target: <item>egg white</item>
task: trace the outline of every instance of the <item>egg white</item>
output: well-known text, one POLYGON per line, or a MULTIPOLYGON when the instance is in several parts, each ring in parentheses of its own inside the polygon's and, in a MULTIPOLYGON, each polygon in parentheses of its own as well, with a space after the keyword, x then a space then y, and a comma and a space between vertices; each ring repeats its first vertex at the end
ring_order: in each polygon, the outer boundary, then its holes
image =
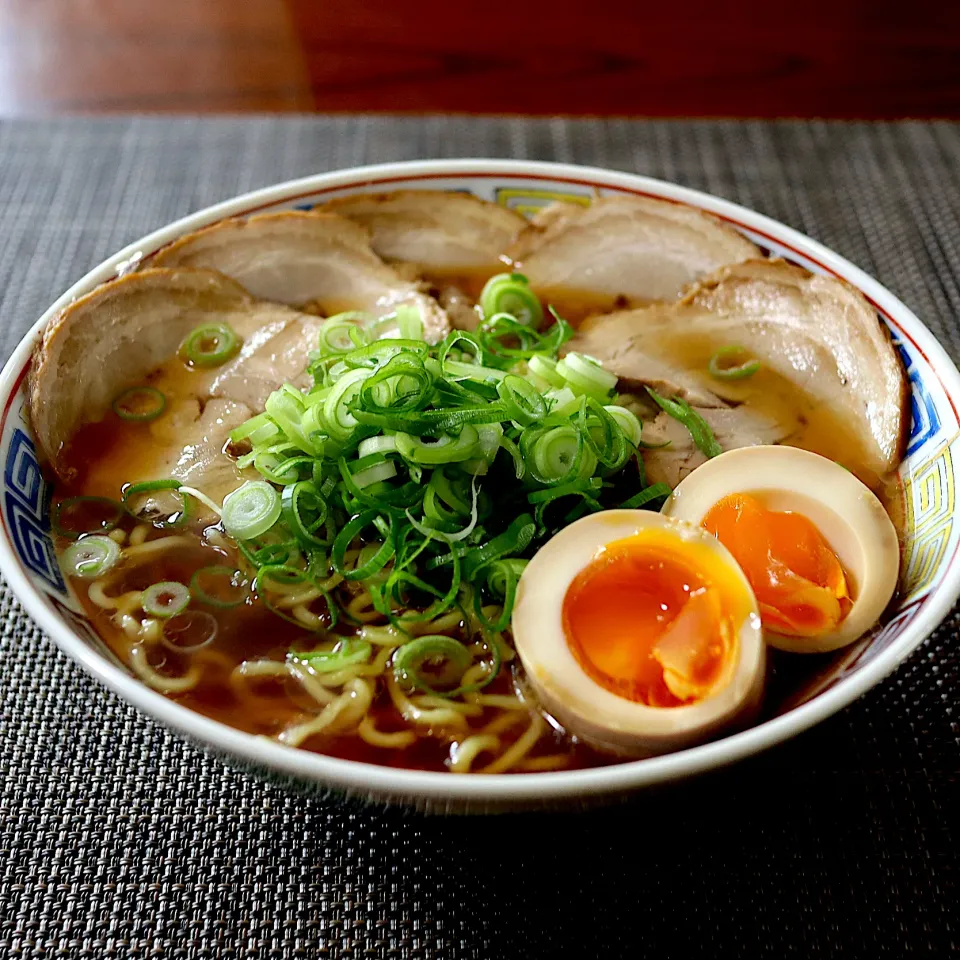
POLYGON ((811 452, 786 446, 758 446, 728 451, 706 462, 682 481, 662 507, 662 514, 698 525, 715 504, 727 495, 740 493, 755 496, 766 508, 777 511, 794 511, 808 518, 821 533, 846 571, 854 604, 835 630, 817 637, 792 637, 765 630, 765 639, 771 646, 792 652, 817 653, 832 651, 856 641, 880 619, 896 588, 900 564, 900 548, 895 528, 879 499, 855 476, 835 462, 811 452))
POLYGON ((541 548, 527 566, 519 582, 512 620, 513 639, 530 685, 545 709, 572 734, 598 748, 626 755, 640 756, 670 751, 705 739, 754 711, 759 704, 765 677, 765 652, 755 598, 747 580, 725 547, 698 527, 643 510, 611 510, 589 515, 568 526, 541 548), (653 526, 672 532, 680 543, 700 544, 732 574, 748 611, 740 625, 732 659, 724 676, 707 697, 693 704, 674 707, 656 707, 628 700, 604 688, 585 672, 569 647, 562 623, 562 604, 571 583, 605 545, 635 535, 653 526))

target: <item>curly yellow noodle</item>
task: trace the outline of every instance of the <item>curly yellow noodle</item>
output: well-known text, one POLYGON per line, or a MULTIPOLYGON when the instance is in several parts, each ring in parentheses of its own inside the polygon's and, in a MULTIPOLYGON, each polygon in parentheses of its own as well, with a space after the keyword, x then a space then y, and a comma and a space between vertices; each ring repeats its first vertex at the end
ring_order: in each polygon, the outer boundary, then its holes
POLYGON ((286 662, 265 659, 252 661, 244 660, 233 670, 233 674, 239 678, 254 678, 288 676, 289 670, 286 662))
POLYGON ((139 625, 139 637, 141 641, 153 645, 161 640, 163 633, 163 627, 159 620, 152 618, 145 618, 139 625))
POLYGON ((329 593, 331 591, 341 583, 344 582, 344 576, 335 572, 332 575, 322 582, 318 583, 320 589, 329 593))
POLYGON ((290 746, 299 746, 308 738, 322 732, 331 732, 335 729, 344 730, 358 724, 369 708, 373 697, 373 686, 360 678, 348 682, 343 694, 325 707, 318 716, 306 722, 288 728, 279 734, 277 738, 280 742, 290 746))
POLYGON ((235 695, 243 702, 252 705, 258 703, 258 696, 251 686, 250 680, 265 679, 278 679, 290 677, 289 670, 286 663, 277 661, 260 660, 258 661, 243 661, 232 669, 228 676, 228 682, 235 695))
POLYGON ((134 645, 129 652, 129 659, 130 665, 134 671, 146 684, 159 691, 168 694, 185 692, 194 688, 199 681, 202 674, 199 664, 192 663, 186 674, 181 677, 168 677, 159 673, 148 663, 146 649, 141 645, 134 645))
POLYGON ((359 737, 372 746, 384 748, 405 748, 414 744, 417 740, 417 734, 410 730, 388 733, 377 730, 372 718, 367 714, 361 721, 357 729, 359 737))
POLYGON ((92 603, 105 610, 116 610, 123 607, 124 611, 134 608, 140 604, 141 591, 130 591, 117 597, 109 597, 105 592, 105 588, 111 581, 107 579, 93 581, 88 588, 88 596, 92 603), (127 605, 133 602, 130 598, 135 598, 135 602, 132 607, 127 605))
POLYGON ((528 715, 526 711, 522 711, 513 710, 503 712, 488 723, 480 730, 481 733, 498 735, 513 727, 525 721, 528 715))
POLYGON ((376 646, 386 647, 391 649, 402 644, 409 639, 407 635, 393 626, 378 626, 366 625, 358 631, 359 638, 376 646))
POLYGON ((122 529, 116 528, 108 532, 107 536, 119 545, 123 545, 126 539, 126 533, 122 529))
POLYGON ((402 692, 391 670, 386 675, 387 688, 393 704, 403 717, 409 722, 429 727, 466 727, 466 719, 462 714, 449 707, 433 709, 422 709, 415 704, 402 692))
POLYGON ((365 664, 354 664, 337 671, 323 673, 319 672, 312 672, 317 682, 327 687, 338 687, 355 677, 366 676, 373 677, 382 675, 393 652, 392 648, 383 648, 378 651, 373 660, 365 664))
POLYGON ((369 593, 364 591, 349 601, 345 608, 346 613, 351 617, 364 623, 369 623, 378 619, 381 619, 382 615, 374 609, 372 599, 369 593))
POLYGON ((307 693, 320 704, 324 705, 334 702, 338 696, 329 690, 319 680, 306 666, 295 662, 290 662, 286 664, 289 675, 296 679, 307 693))
POLYGON ((453 710, 466 717, 476 717, 481 715, 483 711, 481 706, 427 694, 411 697, 409 702, 421 709, 446 709, 453 710))
POLYGON ((325 623, 324 619, 308 610, 303 604, 297 604, 291 608, 291 613, 294 618, 308 629, 313 630, 319 630, 325 628, 325 623))
MULTIPOLYGON (((463 673, 460 684, 468 687, 480 683, 488 677, 490 672, 490 665, 486 662, 480 661, 469 668, 463 673)), ((481 645, 477 653, 482 656, 486 653, 486 649, 481 645)))
POLYGON ((453 611, 430 620, 424 621, 413 621, 404 626, 408 633, 415 636, 436 633, 440 634, 455 630, 462 624, 462 615, 457 611, 453 611))
POLYGON ((321 596, 321 591, 310 584, 298 584, 295 589, 289 588, 275 590, 271 584, 269 591, 271 595, 270 599, 274 606, 281 609, 290 609, 296 606, 309 604, 321 596))
POLYGON ((449 770, 454 773, 467 773, 471 772, 472 765, 480 753, 485 752, 495 753, 499 751, 501 746, 499 738, 495 736, 479 734, 467 737, 463 740, 455 743, 451 746, 449 770))
POLYGON ((503 773, 508 771, 522 760, 535 745, 544 731, 546 725, 544 720, 538 715, 532 715, 530 726, 517 741, 510 746, 501 756, 487 766, 480 768, 477 772, 489 774, 503 773))
POLYGON ((138 524, 130 533, 128 543, 132 546, 138 546, 144 543, 151 530, 151 526, 144 524, 138 524))

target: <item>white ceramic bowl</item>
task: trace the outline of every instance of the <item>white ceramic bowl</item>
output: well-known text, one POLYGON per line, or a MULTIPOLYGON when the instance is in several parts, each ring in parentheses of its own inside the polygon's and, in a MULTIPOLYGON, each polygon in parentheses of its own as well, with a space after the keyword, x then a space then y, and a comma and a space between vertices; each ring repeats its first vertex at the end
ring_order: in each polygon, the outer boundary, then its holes
POLYGON ((0 547, 0 568, 26 609, 59 647, 105 685, 140 710, 203 747, 265 775, 319 790, 330 789, 441 810, 494 810, 615 795, 725 765, 784 740, 840 710, 884 678, 922 642, 951 609, 960 591, 957 554, 960 529, 953 512, 960 462, 956 456, 960 375, 942 348, 920 321, 884 287, 832 251, 773 220, 709 195, 643 177, 591 168, 530 162, 467 160, 405 163, 367 167, 311 177, 260 190, 207 209, 165 227, 132 244, 93 269, 50 307, 12 354, 0 377, 0 460, 3 464, 0 547), (907 458, 901 468, 906 524, 906 543, 899 603, 890 622, 847 649, 765 723, 713 742, 661 757, 584 770, 520 775, 466 776, 390 769, 299 751, 233 729, 195 713, 146 687, 105 648, 66 587, 54 556, 48 512, 51 488, 38 466, 31 429, 24 412, 23 384, 30 352, 43 327, 65 305, 182 234, 230 216, 287 208, 304 208, 346 194, 398 188, 464 190, 527 214, 556 198, 587 204, 596 195, 623 193, 660 197, 712 211, 770 252, 815 271, 838 275, 860 289, 876 308, 901 350, 911 382, 913 418, 907 458))

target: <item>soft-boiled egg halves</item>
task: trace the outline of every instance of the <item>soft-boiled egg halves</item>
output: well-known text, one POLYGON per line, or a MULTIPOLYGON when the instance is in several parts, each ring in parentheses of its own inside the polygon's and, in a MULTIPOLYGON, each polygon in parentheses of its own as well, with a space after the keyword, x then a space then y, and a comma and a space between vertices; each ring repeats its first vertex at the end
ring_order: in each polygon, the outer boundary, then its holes
POLYGON ((896 589, 901 555, 896 530, 878 498, 857 478, 837 463, 808 451, 784 446, 760 446, 729 451, 705 463, 682 481, 664 505, 663 514, 697 524, 720 539, 740 564, 757 597, 766 641, 773 647, 800 653, 823 653, 848 645, 866 633, 882 615, 896 589))
POLYGON ((725 547, 700 527, 645 511, 611 510, 585 517, 561 531, 536 553, 521 577, 512 622, 515 643, 529 682, 545 708, 573 734, 596 746, 624 754, 643 755, 671 750, 703 739, 755 709, 762 691, 765 659, 757 604, 747 579, 725 547))
POLYGON ((876 496, 843 467, 815 454, 789 447, 754 447, 724 453, 701 466, 680 484, 659 513, 616 509, 587 516, 561 531, 537 553, 520 578, 512 623, 515 644, 532 688, 547 711, 575 735, 597 747, 632 756, 663 752, 707 739, 734 723, 746 721, 759 705, 765 678, 765 644, 796 652, 826 652, 851 643, 875 625, 894 593, 899 570, 899 545, 894 527, 876 496))

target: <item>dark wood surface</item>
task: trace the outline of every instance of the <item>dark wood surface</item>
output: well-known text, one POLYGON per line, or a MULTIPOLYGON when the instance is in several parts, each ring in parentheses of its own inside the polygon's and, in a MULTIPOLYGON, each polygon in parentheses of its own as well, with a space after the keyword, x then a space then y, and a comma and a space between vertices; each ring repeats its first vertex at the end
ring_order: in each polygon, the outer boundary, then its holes
POLYGON ((960 4, 954 0, 809 0, 805 3, 773 3, 768 0, 689 0, 652 4, 636 0, 518 0, 509 3, 469 0, 412 3, 407 0, 0 0, 0 113, 17 115, 86 111, 355 111, 674 116, 960 117, 960 4))

